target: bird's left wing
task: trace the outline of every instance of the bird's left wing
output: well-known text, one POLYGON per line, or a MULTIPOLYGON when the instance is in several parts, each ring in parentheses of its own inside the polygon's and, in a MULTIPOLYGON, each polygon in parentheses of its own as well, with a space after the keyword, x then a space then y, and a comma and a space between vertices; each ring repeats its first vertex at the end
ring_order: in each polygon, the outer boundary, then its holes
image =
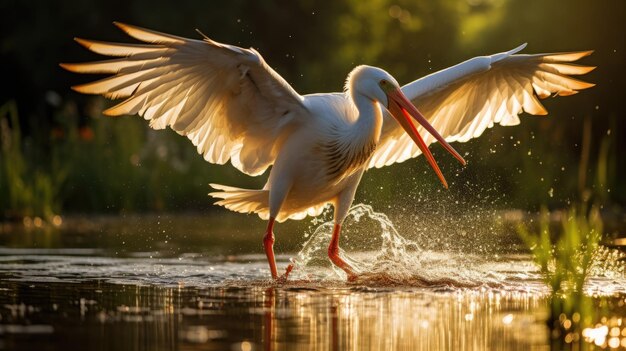
MULTIPOLYGON (((417 80, 402 87, 403 92, 423 114, 440 134, 449 142, 457 141, 464 142, 481 135, 486 129, 498 124, 505 126, 516 125, 520 123, 518 115, 524 111, 536 115, 544 115, 548 113, 536 97, 546 98, 552 95, 566 96, 574 94, 593 85, 568 76, 588 73, 596 67, 578 65, 570 63, 592 53, 590 51, 528 55, 514 55, 526 46, 525 44, 510 51, 489 56, 477 57, 417 80)), ((370 160, 369 166, 378 168, 418 156, 422 152, 392 117, 385 113, 380 142, 370 160)), ((418 128, 426 143, 429 144, 435 141, 431 135, 418 128)))
POLYGON ((246 174, 259 175, 273 163, 280 145, 295 124, 308 115, 301 96, 263 60, 260 54, 253 49, 245 49, 213 41, 208 38, 196 40, 179 37, 124 24, 114 23, 132 37, 147 44, 122 44, 76 39, 81 44, 93 52, 118 58, 95 62, 62 65, 65 69, 79 73, 101 73, 114 75, 104 79, 73 87, 76 91, 88 94, 99 94, 111 99, 124 98, 123 102, 106 110, 104 114, 113 116, 138 114, 150 121, 150 126, 155 129, 163 129, 168 126, 180 134, 188 137, 207 161, 223 165, 230 159, 233 165, 246 174))

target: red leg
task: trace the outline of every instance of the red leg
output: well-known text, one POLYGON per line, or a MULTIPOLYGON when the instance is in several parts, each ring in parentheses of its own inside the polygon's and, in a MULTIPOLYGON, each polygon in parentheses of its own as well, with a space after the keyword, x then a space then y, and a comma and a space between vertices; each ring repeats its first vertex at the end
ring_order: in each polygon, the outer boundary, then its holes
POLYGON ((274 288, 270 288, 265 290, 266 294, 265 305, 266 310, 265 315, 265 329, 264 346, 264 350, 269 351, 273 350, 274 329, 274 325, 275 303, 275 293, 274 288))
POLYGON ((328 250, 328 255, 332 262, 347 273, 349 281, 356 280, 357 276, 352 267, 342 259, 339 255, 339 238, 340 234, 341 226, 340 224, 335 224, 330 244, 328 250))
POLYGON ((266 233, 263 239, 263 243, 268 262, 269 263, 272 276, 273 279, 277 279, 277 271, 274 254, 273 248, 274 240, 273 228, 275 220, 273 217, 270 217, 266 233))
MULTIPOLYGON (((263 243, 267 258, 270 268, 273 280, 279 279, 277 273, 277 269, 275 261, 274 253, 273 249, 274 241, 273 227, 275 222, 275 218, 270 217, 266 233, 263 239, 263 243)), ((286 280, 289 274, 293 268, 293 264, 289 264, 287 268, 285 274, 280 277, 281 280, 286 280)))

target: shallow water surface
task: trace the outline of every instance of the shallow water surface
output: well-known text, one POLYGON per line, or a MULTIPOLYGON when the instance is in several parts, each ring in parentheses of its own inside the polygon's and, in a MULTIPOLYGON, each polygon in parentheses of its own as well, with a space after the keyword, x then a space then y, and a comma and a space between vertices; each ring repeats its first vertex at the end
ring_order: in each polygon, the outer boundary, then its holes
MULTIPOLYGON (((20 350, 334 350, 544 350, 567 343, 554 343, 555 336, 547 327, 547 291, 529 257, 514 250, 486 255, 464 251, 424 249, 418 242, 399 235, 390 220, 366 207, 356 207, 347 221, 354 228, 369 227, 367 234, 376 240, 356 240, 354 234, 346 233, 344 254, 360 271, 360 279, 349 284, 341 273, 331 266, 325 256, 329 227, 324 223, 310 230, 303 246, 292 253, 278 255, 279 267, 285 267, 291 259, 297 265, 288 282, 279 285, 268 280, 267 263, 259 245, 240 250, 245 233, 222 237, 220 242, 195 240, 193 232, 173 233, 173 225, 164 230, 124 223, 121 227, 102 226, 105 231, 85 234, 48 232, 14 233, 5 232, 0 239, 0 349, 20 350), (128 236, 137 227, 148 228, 128 236), (28 236, 25 241, 15 235, 28 236)), ((611 342, 626 345, 626 327, 622 318, 625 313, 626 282, 622 271, 610 267, 594 274, 586 290, 595 297, 593 305, 602 310, 595 319, 608 328, 598 347, 610 348, 611 342), (615 327, 619 336, 612 337, 615 327)), ((251 226, 250 238, 258 239, 257 228, 251 226)), ((582 345, 594 346, 595 339, 582 345)))

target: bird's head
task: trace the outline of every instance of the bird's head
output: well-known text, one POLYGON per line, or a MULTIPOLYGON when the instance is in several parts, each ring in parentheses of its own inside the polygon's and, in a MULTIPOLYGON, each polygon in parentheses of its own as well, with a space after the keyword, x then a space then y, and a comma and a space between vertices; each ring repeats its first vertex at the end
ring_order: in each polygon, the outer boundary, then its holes
POLYGON ((398 83, 393 76, 384 70, 379 68, 365 65, 360 65, 353 69, 346 81, 346 91, 351 95, 354 100, 355 94, 359 94, 379 103, 384 107, 388 107, 388 98, 385 89, 391 88, 392 86, 399 87, 398 83))
POLYGON ((413 120, 417 121, 421 126, 437 139, 441 145, 464 165, 467 163, 456 150, 451 146, 444 139, 404 94, 395 78, 385 71, 379 68, 363 65, 355 68, 350 74, 346 82, 346 89, 355 101, 355 93, 366 97, 386 108, 394 118, 414 141, 421 150, 434 170, 444 186, 448 187, 447 183, 432 154, 418 132, 413 120))

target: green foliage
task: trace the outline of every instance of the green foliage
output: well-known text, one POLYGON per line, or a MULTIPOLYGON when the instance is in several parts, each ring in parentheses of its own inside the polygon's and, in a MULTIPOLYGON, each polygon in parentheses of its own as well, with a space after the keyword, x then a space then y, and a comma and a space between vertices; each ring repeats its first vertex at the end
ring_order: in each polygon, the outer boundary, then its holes
POLYGON ((59 193, 60 189, 59 185, 64 181, 67 173, 57 169, 57 172, 51 172, 32 163, 24 152, 22 146, 22 137, 19 123, 17 107, 14 101, 10 101, 0 107, 0 164, 0 216, 3 214, 10 217, 17 216, 34 216, 49 218, 60 211, 59 193))

